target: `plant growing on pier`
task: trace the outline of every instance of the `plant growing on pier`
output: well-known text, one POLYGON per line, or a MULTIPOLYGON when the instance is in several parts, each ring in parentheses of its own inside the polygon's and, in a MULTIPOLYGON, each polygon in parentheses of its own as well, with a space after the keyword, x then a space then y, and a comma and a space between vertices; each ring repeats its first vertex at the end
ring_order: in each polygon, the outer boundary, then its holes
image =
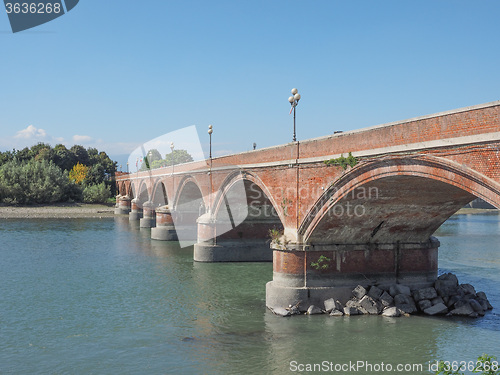
POLYGON ((268 233, 270 238, 271 238, 271 243, 274 243, 280 245, 281 243, 281 237, 282 237, 284 232, 281 230, 274 228, 270 229, 269 229, 268 233))
POLYGON ((350 151, 347 158, 342 155, 338 158, 327 160, 323 162, 327 165, 336 165, 340 166, 345 170, 346 170, 348 166, 354 167, 358 162, 357 158, 353 156, 351 152, 350 151))
POLYGON ((323 255, 321 255, 318 259, 318 261, 316 262, 311 262, 310 265, 317 270, 325 270, 329 268, 329 263, 331 260, 331 259, 323 255))
POLYGON ((287 216, 288 214, 288 205, 292 203, 292 201, 286 198, 283 198, 281 203, 281 207, 283 211, 284 216, 287 216))

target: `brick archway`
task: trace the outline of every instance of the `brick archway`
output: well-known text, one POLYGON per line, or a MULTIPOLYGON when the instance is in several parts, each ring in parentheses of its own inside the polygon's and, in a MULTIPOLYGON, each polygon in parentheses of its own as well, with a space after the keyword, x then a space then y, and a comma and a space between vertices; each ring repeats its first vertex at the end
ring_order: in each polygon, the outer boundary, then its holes
POLYGON ((299 228, 299 233, 305 243, 310 241, 317 242, 321 236, 324 240, 328 221, 332 229, 331 238, 336 232, 338 238, 336 242, 357 243, 382 242, 388 239, 388 232, 392 233, 393 241, 426 241, 439 226, 465 204, 478 197, 500 208, 500 185, 481 174, 452 161, 428 155, 419 155, 411 157, 386 157, 362 163, 344 175, 334 184, 329 187, 308 213, 299 228), (347 225, 352 228, 351 235, 344 231, 340 237, 340 228, 347 225), (363 205, 364 209, 354 213, 355 206, 363 205), (392 216, 385 212, 384 205, 390 209, 392 216), (404 211, 406 206, 406 214, 395 209, 399 206, 404 211), (347 208, 351 208, 350 216, 345 212, 347 208), (398 220, 406 224, 396 224, 398 220))

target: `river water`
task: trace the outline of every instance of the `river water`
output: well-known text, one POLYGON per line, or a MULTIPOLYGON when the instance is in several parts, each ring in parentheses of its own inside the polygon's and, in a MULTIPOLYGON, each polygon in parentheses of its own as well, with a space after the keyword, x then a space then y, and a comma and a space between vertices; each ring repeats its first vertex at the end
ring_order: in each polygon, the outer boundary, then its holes
POLYGON ((284 318, 276 317, 265 308, 265 283, 272 279, 272 263, 204 264, 192 262, 192 248, 181 249, 175 244, 149 240, 149 229, 140 229, 125 218, 60 220, 5 220, 0 223, 0 374, 278 374, 307 373, 308 365, 337 374, 355 373, 360 374, 429 374, 429 364, 438 359, 450 361, 474 361, 481 353, 500 354, 500 216, 479 214, 453 216, 435 234, 440 240, 440 273, 454 271, 462 283, 470 283, 487 294, 495 309, 480 319, 413 317, 408 318, 303 316, 284 318), (398 370, 397 364, 408 366, 398 370))

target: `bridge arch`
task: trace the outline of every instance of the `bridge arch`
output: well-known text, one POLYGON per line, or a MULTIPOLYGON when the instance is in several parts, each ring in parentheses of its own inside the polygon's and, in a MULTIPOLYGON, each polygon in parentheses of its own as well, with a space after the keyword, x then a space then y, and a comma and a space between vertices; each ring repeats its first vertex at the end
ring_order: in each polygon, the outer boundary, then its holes
MULTIPOLYGON (((244 171, 235 171, 227 176, 223 182, 214 199, 213 208, 214 216, 217 218, 220 214, 222 208, 226 206, 228 197, 240 193, 243 187, 246 197, 245 201, 248 211, 248 219, 255 218, 259 219, 266 218, 275 218, 274 223, 282 227, 285 219, 282 212, 276 209, 277 205, 272 194, 267 187, 259 177, 252 173, 244 171)), ((238 199, 242 197, 234 197, 238 199)))
POLYGON ((471 169, 449 160, 429 155, 417 155, 401 157, 384 157, 363 162, 346 173, 328 188, 307 214, 299 228, 298 232, 304 243, 316 244, 327 243, 382 243, 409 242, 424 242, 455 212, 477 196, 500 208, 500 184, 471 169))
POLYGON ((156 207, 162 206, 168 204, 167 192, 166 187, 164 181, 163 182, 160 178, 155 181, 155 182, 152 187, 150 199, 150 200, 155 208, 156 207))

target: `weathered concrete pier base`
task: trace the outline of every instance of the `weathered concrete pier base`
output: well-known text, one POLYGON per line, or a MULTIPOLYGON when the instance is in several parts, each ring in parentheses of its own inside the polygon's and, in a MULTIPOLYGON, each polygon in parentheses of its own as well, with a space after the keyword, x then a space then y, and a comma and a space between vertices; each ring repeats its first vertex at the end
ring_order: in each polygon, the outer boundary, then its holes
POLYGON ((149 201, 143 204, 143 216, 140 220, 140 227, 143 228, 150 228, 155 227, 156 223, 156 214, 153 202, 149 201))
POLYGON ((163 206, 156 209, 156 227, 151 228, 151 239, 166 241, 177 241, 178 237, 173 222, 172 215, 171 211, 168 206, 163 206))
POLYGON ((325 299, 334 298, 344 303, 349 299, 351 292, 356 285, 370 286, 375 285, 382 287, 397 283, 405 284, 413 288, 432 286, 437 277, 438 252, 439 242, 436 238, 432 238, 425 243, 340 245, 300 246, 287 245, 287 247, 274 245, 273 260, 273 281, 266 284, 266 305, 270 308, 285 307, 295 304, 300 301, 302 306, 316 305, 320 307, 325 299))
POLYGON ((123 196, 121 196, 117 197, 117 202, 118 206, 119 207, 115 208, 114 214, 122 214, 127 215, 130 213, 131 209, 131 198, 127 195, 123 196))
POLYGON ((139 204, 137 198, 131 200, 131 210, 129 214, 129 221, 138 221, 142 218, 143 214, 143 212, 142 208, 139 207, 139 204))

